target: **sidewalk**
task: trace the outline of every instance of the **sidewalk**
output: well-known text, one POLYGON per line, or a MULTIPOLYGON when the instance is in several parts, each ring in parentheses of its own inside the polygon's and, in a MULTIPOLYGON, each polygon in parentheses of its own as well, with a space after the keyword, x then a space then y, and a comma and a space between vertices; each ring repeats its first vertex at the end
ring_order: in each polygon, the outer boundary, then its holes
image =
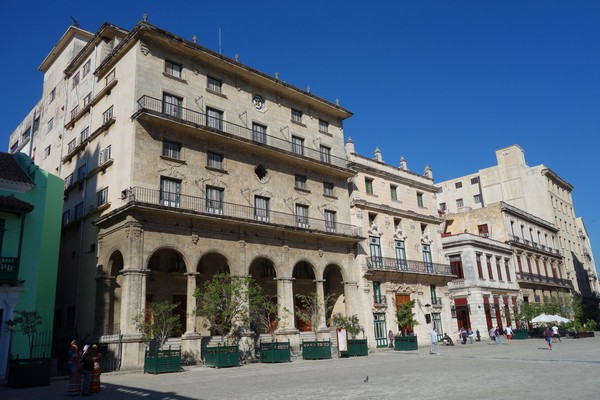
MULTIPOLYGON (((515 340, 511 344, 491 345, 486 341, 463 345, 440 346, 440 356, 429 355, 429 348, 421 346, 418 351, 405 352, 386 350, 372 353, 367 357, 310 361, 295 359, 292 363, 274 364, 252 364, 234 368, 217 369, 201 367, 186 368, 185 372, 153 375, 136 372, 116 372, 102 375, 102 391, 90 398, 113 400, 130 399, 150 400, 159 399, 324 399, 395 399, 399 398, 418 399, 478 399, 504 398, 525 399, 600 399, 600 337, 581 339, 565 339, 553 345, 553 351, 548 350, 544 339, 515 340)), ((50 386, 20 389, 0 387, 0 400, 25 399, 66 399, 68 379, 53 379, 50 386)))

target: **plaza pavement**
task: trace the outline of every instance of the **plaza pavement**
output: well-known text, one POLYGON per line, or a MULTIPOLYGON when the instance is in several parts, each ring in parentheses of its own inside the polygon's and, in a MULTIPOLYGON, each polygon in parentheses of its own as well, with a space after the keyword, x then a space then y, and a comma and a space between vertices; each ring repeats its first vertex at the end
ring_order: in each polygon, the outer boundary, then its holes
MULTIPOLYGON (((429 355, 429 347, 423 346, 416 351, 402 351, 384 350, 370 353, 368 357, 309 361, 296 358, 290 363, 276 364, 250 364, 239 367, 218 369, 202 367, 186 367, 184 372, 154 375, 138 371, 106 373, 102 375, 102 391, 89 398, 112 400, 131 399, 147 400, 232 399, 440 399, 448 400, 521 399, 556 399, 573 400, 600 399, 600 335, 594 338, 566 339, 553 345, 553 350, 548 350, 544 339, 515 340, 512 344, 492 345, 485 340, 471 345, 440 346, 440 355, 429 355)), ((0 386, 0 400, 67 399, 67 378, 52 379, 50 386, 16 389, 0 386)))

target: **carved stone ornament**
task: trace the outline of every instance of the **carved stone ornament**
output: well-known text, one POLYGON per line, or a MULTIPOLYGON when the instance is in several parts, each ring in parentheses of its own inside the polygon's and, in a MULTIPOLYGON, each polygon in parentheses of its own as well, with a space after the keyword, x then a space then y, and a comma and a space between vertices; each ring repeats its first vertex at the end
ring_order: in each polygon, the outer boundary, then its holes
POLYGON ((382 236, 383 234, 383 233, 377 224, 372 224, 368 231, 368 234, 371 236, 382 236))
POLYGON ((195 233, 194 232, 191 236, 192 242, 193 244, 197 244, 199 240, 199 235, 195 233))
POLYGON ((421 239, 421 242, 425 244, 431 244, 433 241, 433 239, 429 237, 429 235, 428 234, 424 234, 421 239))
POLYGON ((403 232, 400 226, 398 226, 395 231, 394 234, 394 239, 399 240, 405 241, 407 239, 407 235, 403 232))
POLYGON ((149 53, 149 48, 144 42, 140 42, 140 49, 143 55, 147 56, 149 53))

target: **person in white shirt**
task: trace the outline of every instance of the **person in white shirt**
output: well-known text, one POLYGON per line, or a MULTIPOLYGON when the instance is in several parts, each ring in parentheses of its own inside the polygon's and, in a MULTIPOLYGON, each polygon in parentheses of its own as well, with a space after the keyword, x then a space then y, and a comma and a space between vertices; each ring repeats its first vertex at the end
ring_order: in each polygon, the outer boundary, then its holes
POLYGON ((435 354, 439 355, 438 340, 438 335, 434 326, 430 335, 431 339, 431 345, 430 354, 435 354))
POLYGON ((559 330, 557 326, 555 325, 553 325, 551 329, 552 329, 553 338, 556 339, 558 339, 559 342, 561 342, 559 330))
POLYGON ((505 329, 506 331, 506 335, 508 343, 509 344, 511 344, 512 339, 513 335, 513 331, 511 326, 507 326, 505 329))

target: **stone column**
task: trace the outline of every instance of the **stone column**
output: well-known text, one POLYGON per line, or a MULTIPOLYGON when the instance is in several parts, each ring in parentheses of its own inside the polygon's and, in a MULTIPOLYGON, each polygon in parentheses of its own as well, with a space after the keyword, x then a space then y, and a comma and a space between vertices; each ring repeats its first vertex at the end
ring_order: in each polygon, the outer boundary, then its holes
MULTIPOLYGON (((345 281, 341 283, 343 283, 344 287, 345 311, 347 316, 358 315, 359 313, 355 305, 355 298, 357 294, 358 283, 351 281, 345 281)), ((365 322, 361 321, 361 325, 365 322)))
POLYGON ((295 324, 294 309, 293 288, 292 286, 293 278, 275 278, 277 281, 278 309, 278 315, 281 319, 281 324, 279 330, 282 333, 292 333, 297 331, 295 324))
POLYGON ((319 325, 315 331, 319 334, 328 332, 326 321, 326 310, 324 288, 324 280, 315 280, 316 286, 316 292, 319 309, 319 325))
POLYGON ((196 330, 196 326, 197 318, 195 314, 196 306, 196 298, 194 297, 194 293, 197 287, 197 278, 199 274, 195 272, 190 273, 186 273, 187 278, 186 313, 186 329, 184 335, 185 336, 197 334, 196 330))
POLYGON ((149 271, 136 269, 126 268, 122 270, 123 280, 120 325, 122 333, 128 335, 139 335, 139 332, 134 321, 135 317, 139 315, 145 311, 145 302, 146 296, 145 283, 145 279, 149 271))
POLYGON ((101 335, 112 334, 113 329, 111 328, 115 325, 114 316, 114 301, 115 277, 109 276, 102 274, 96 278, 96 311, 95 332, 101 335))

